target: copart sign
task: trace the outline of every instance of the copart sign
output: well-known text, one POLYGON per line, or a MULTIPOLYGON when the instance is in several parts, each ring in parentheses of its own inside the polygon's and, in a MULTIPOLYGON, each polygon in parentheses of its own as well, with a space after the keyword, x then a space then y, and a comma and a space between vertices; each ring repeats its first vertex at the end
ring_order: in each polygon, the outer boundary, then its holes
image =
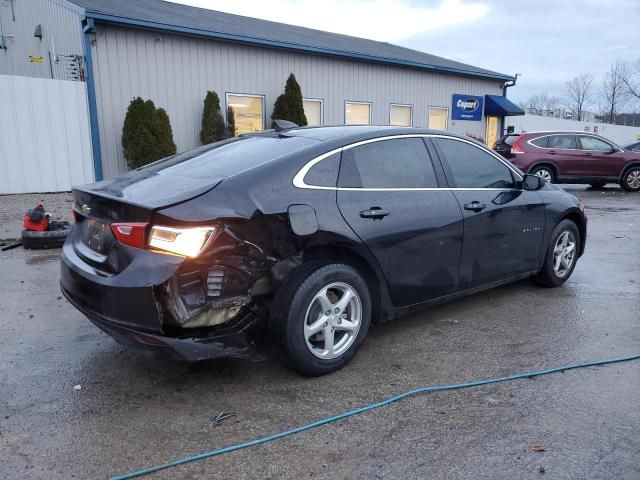
POLYGON ((461 94, 453 94, 452 111, 452 120, 460 120, 479 121, 482 119, 483 105, 483 96, 476 96, 461 94))

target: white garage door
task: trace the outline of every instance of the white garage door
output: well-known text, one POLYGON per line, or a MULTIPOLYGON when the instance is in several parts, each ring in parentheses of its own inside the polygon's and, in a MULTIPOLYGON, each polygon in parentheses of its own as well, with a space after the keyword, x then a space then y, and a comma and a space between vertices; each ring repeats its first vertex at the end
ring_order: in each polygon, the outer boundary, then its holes
POLYGON ((86 88, 85 82, 56 80, 16 76, 0 75, 0 173, 0 194, 38 192, 70 191, 71 186, 94 181, 94 176, 86 88))

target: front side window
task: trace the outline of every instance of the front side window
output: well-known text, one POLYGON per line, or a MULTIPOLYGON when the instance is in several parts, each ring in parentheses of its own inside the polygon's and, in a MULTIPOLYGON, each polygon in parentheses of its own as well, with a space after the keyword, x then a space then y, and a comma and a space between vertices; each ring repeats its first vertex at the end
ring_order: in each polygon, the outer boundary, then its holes
POLYGON ((583 150, 599 151, 604 152, 609 152, 612 150, 612 146, 606 142, 595 137, 587 136, 580 136, 580 140, 583 150))
POLYGON ((353 102, 345 102, 345 125, 366 125, 371 124, 371 103, 353 102))
POLYGON ((264 98, 261 96, 253 95, 227 94, 227 105, 233 109, 235 122, 235 135, 239 135, 247 133, 251 133, 264 130, 264 98))
POLYGON ((511 172, 508 167, 490 154, 477 147, 465 142, 442 138, 435 138, 434 141, 448 164, 456 187, 461 188, 514 188, 515 184, 511 172))
POLYGON ((409 105, 400 105, 392 104, 390 107, 390 125, 395 126, 412 126, 412 107, 409 105))
POLYGON ((322 100, 310 99, 303 99, 303 107, 308 126, 318 126, 322 125, 322 100))
POLYGON ((375 142, 344 150, 342 156, 339 179, 339 187, 362 188, 433 188, 438 186, 433 166, 422 138, 402 138, 375 142))
POLYGON ((553 135, 549 137, 548 144, 548 149, 577 149, 577 143, 575 135, 553 135))

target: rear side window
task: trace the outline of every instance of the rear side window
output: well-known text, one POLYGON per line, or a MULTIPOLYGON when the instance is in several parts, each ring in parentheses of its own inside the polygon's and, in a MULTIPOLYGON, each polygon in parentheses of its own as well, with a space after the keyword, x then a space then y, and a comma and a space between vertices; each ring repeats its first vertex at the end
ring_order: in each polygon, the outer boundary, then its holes
POLYGON ((405 138, 374 142, 344 150, 342 154, 339 183, 339 187, 356 188, 422 188, 437 187, 436 175, 425 145, 421 138, 405 138))
POLYGON ((530 143, 538 147, 543 148, 547 148, 547 146, 549 138, 548 136, 546 136, 537 138, 531 140, 530 143))
POLYGON ((336 153, 322 160, 313 166, 307 173, 304 178, 304 183, 308 185, 317 186, 335 187, 337 182, 338 173, 340 162, 340 153, 336 153))
POLYGON ((457 188, 514 188, 515 186, 512 174, 508 167, 491 155, 483 150, 466 142, 435 137, 434 141, 445 158, 453 176, 457 188))
POLYGON ((578 149, 577 143, 575 135, 553 135, 549 137, 548 144, 548 148, 553 149, 578 149))

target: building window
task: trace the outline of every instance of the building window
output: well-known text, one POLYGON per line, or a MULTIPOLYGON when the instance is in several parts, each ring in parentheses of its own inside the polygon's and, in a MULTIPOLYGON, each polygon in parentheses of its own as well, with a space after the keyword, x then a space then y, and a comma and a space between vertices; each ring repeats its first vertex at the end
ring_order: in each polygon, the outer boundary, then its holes
POLYGON ((239 135, 264 130, 264 120, 265 116, 264 103, 264 96, 258 95, 232 94, 227 94, 227 105, 233 109, 235 120, 236 135, 239 135))
POLYGON ((367 125, 371 124, 371 103, 363 102, 345 102, 345 125, 367 125))
POLYGON ((303 99, 303 106, 305 115, 309 126, 319 126, 323 124, 323 101, 319 99, 303 99))
POLYGON ((390 104, 390 115, 389 124, 393 126, 412 126, 412 106, 410 105, 390 104))
POLYGON ((448 108, 442 107, 430 107, 429 110, 428 128, 433 129, 443 130, 447 130, 448 126, 448 108))

